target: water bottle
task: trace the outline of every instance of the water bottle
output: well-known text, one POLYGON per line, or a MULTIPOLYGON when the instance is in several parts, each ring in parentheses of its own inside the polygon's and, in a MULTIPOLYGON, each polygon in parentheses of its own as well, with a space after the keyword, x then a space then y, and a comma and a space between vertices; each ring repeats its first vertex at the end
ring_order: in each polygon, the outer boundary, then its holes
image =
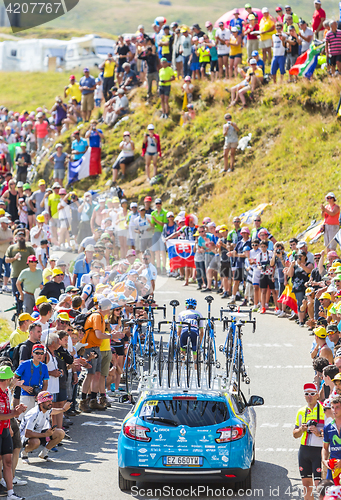
POLYGON ((21 261, 22 256, 20 255, 22 254, 20 254, 17 260, 20 261, 21 261))

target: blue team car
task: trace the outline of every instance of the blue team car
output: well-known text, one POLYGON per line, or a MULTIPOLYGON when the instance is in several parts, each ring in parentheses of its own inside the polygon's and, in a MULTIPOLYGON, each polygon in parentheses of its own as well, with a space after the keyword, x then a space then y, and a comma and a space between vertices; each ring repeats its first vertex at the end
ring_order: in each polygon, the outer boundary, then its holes
POLYGON ((119 488, 124 491, 129 491, 136 481, 172 483, 182 481, 217 482, 245 490, 251 488, 251 467, 255 460, 255 446, 256 414, 253 407, 264 404, 264 398, 252 395, 248 403, 241 391, 229 392, 214 390, 201 391, 163 390, 145 390, 140 393, 138 401, 124 419, 118 442, 119 488))

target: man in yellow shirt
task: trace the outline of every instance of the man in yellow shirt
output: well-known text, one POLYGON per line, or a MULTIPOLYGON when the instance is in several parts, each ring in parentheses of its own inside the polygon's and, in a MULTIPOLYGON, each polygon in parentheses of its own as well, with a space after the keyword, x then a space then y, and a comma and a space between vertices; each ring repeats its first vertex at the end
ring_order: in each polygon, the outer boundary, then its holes
POLYGON ((23 313, 19 315, 19 325, 16 329, 16 330, 12 332, 9 339, 10 345, 10 347, 15 347, 21 343, 26 341, 28 339, 29 335, 28 328, 29 330, 29 325, 35 321, 36 320, 27 313, 23 313))
POLYGON ((112 53, 108 53, 107 58, 99 67, 100 70, 103 70, 103 94, 106 102, 110 98, 109 94, 109 90, 114 86, 115 64, 112 53))
POLYGON ((160 63, 161 61, 161 68, 159 71, 159 92, 161 99, 162 113, 161 118, 168 118, 169 110, 169 98, 171 87, 171 82, 175 79, 174 72, 172 68, 168 62, 166 58, 162 57, 160 63))
POLYGON ((262 49, 263 57, 264 64, 266 65, 267 59, 270 64, 272 57, 271 53, 272 41, 272 35, 276 32, 275 27, 275 23, 273 19, 270 15, 267 7, 263 7, 262 12, 263 16, 259 23, 260 35, 259 49, 262 49))
POLYGON ((70 84, 65 87, 64 90, 64 97, 67 98, 68 96, 72 97, 74 96, 77 101, 78 104, 80 104, 82 95, 80 90, 79 88, 79 84, 76 80, 74 74, 69 77, 70 84))
POLYGON ((168 25, 164 25, 166 26, 163 26, 164 35, 162 37, 160 43, 159 41, 159 45, 161 48, 161 54, 162 58, 166 58, 168 62, 171 62, 172 58, 172 48, 174 37, 170 33, 170 29, 168 25))
POLYGON ((257 87, 262 85, 263 81, 263 73, 261 67, 257 66, 257 60, 252 58, 249 62, 250 66, 245 75, 245 79, 240 83, 235 86, 231 88, 231 102, 230 106, 237 104, 239 97, 242 103, 242 108, 246 107, 245 92, 251 91, 250 97, 253 97, 253 93, 257 87))
POLYGON ((54 245, 58 245, 58 240, 57 231, 59 227, 59 217, 57 208, 60 201, 59 191, 61 187, 57 181, 52 185, 53 193, 48 196, 48 207, 50 216, 51 240, 54 245))

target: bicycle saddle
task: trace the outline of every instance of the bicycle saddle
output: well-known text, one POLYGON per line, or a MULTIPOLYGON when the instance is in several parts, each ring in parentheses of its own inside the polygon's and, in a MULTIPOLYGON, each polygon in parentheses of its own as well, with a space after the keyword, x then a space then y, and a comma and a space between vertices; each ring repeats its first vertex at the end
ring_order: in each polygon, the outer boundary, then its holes
POLYGON ((205 296, 205 300, 209 303, 211 303, 214 299, 215 298, 209 295, 207 296, 205 296))
POLYGON ((172 307, 176 307, 180 305, 179 301, 174 299, 175 300, 171 300, 170 303, 170 304, 172 307))

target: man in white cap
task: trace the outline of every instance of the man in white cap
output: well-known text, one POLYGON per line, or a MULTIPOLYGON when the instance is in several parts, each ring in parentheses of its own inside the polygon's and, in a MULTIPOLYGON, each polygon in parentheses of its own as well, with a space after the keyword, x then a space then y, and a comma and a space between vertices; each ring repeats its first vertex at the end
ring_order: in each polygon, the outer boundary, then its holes
POLYGON ((158 156, 161 157, 161 153, 160 136, 154 132, 154 124, 148 124, 147 131, 144 136, 142 147, 142 156, 145 156, 146 163, 145 164, 145 170, 148 183, 150 180, 150 166, 153 162, 153 176, 155 177, 157 174, 157 160, 158 156))
POLYGON ((136 244, 135 240, 136 236, 135 228, 136 226, 136 220, 139 216, 138 210, 138 206, 136 202, 131 202, 130 205, 130 211, 127 218, 127 222, 129 231, 128 246, 135 250, 136 244))
POLYGON ((334 192, 329 192, 325 197, 327 204, 321 204, 321 214, 324 219, 324 243, 328 250, 336 250, 337 242, 334 238, 338 232, 340 226, 339 222, 340 214, 340 207, 336 203, 336 198, 334 192))
POLYGON ((316 39, 322 38, 324 29, 323 24, 326 18, 326 14, 324 10, 322 9, 321 4, 321 0, 315 0, 314 3, 315 9, 312 20, 312 28, 316 39))
POLYGON ((275 32, 275 23, 273 19, 270 15, 267 7, 263 7, 262 12, 263 16, 259 23, 260 33, 260 37, 259 48, 262 49, 263 59, 265 65, 271 62, 271 58, 272 36, 275 32))

